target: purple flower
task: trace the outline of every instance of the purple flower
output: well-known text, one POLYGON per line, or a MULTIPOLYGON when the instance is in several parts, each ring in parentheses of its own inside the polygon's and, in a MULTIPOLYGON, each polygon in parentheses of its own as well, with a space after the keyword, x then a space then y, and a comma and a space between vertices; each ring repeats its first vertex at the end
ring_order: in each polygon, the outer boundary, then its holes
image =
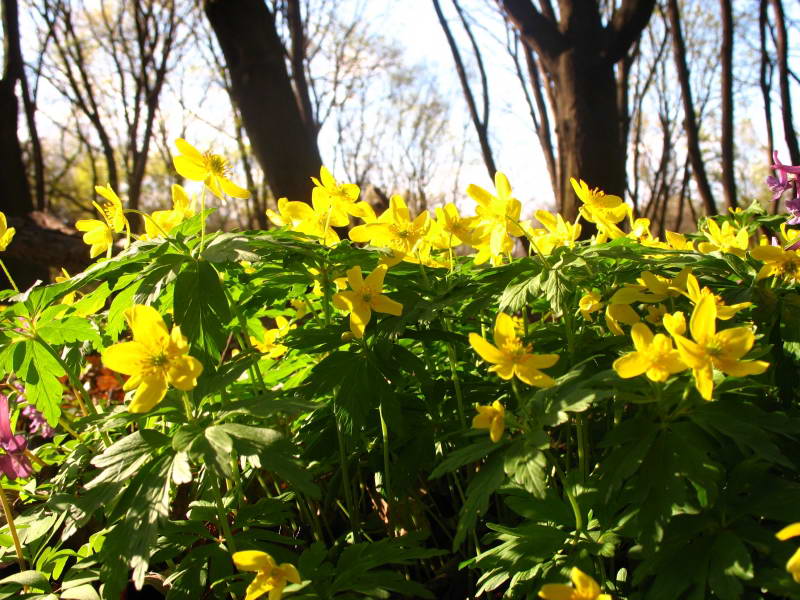
POLYGON ((780 177, 768 176, 766 180, 767 185, 773 193, 772 200, 776 201, 780 199, 784 192, 793 187, 793 183, 788 180, 787 173, 793 173, 795 174, 800 173, 800 167, 787 166, 782 164, 778 158, 778 152, 774 150, 773 155, 774 164, 770 167, 778 172, 780 177))
POLYGON ((28 430, 30 434, 34 434, 39 433, 43 438, 48 439, 54 435, 54 430, 47 422, 41 412, 31 405, 27 405, 22 408, 21 412, 28 420, 28 430))
POLYGON ((8 399, 5 395, 0 394, 0 448, 4 449, 6 454, 0 455, 0 470, 8 477, 12 479, 29 477, 34 471, 25 453, 27 442, 23 435, 14 435, 10 426, 8 399))

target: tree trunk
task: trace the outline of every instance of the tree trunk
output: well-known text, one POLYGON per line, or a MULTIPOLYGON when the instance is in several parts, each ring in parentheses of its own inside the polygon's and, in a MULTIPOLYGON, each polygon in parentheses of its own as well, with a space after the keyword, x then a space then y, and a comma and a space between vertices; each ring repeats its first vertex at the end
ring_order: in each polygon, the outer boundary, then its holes
MULTIPOLYGON (((553 100, 558 150, 559 193, 558 206, 565 218, 573 219, 578 215, 579 202, 572 190, 569 178, 579 178, 609 194, 625 195, 625 152, 620 133, 622 117, 617 101, 618 93, 613 65, 626 56, 648 22, 655 4, 654 0, 623 0, 605 24, 598 1, 582 0, 560 0, 558 22, 549 2, 541 2, 542 11, 537 10, 531 0, 498 0, 507 18, 519 32, 523 40, 538 56, 549 81, 553 82, 553 100)), ((583 235, 590 235, 593 229, 586 227, 583 235)))
POLYGON ((3 74, 0 82, 0 164, 4 165, 0 171, 0 187, 3 191, 0 209, 8 216, 23 216, 33 210, 30 188, 22 158, 21 148, 17 134, 18 122, 18 101, 15 91, 16 83, 20 79, 23 67, 19 40, 18 9, 17 0, 2 0, 3 31, 5 40, 3 74))
POLYGON ((731 0, 720 0, 722 31, 721 66, 721 86, 722 110, 721 151, 722 185, 726 204, 730 209, 738 206, 735 182, 734 163, 733 80, 733 20, 731 0))
POLYGON ((668 0, 668 15, 673 44, 674 57, 680 85, 684 111, 688 153, 697 188, 703 202, 707 215, 714 215, 718 213, 705 170, 699 144, 699 128, 697 124, 691 91, 689 74, 686 62, 686 51, 683 39, 678 8, 677 0, 668 0))
POLYGON ((608 194, 623 196, 625 191, 625 153, 620 141, 619 129, 620 117, 618 110, 616 82, 612 64, 590 59, 583 50, 574 49, 561 53, 558 58, 555 114, 559 155, 561 159, 560 183, 561 197, 560 212, 566 219, 575 220, 581 203, 576 196, 570 183, 570 178, 583 179, 591 188, 598 187, 608 194))
POLYGON ((783 129, 790 156, 790 164, 795 165, 800 164, 800 149, 793 125, 793 115, 789 83, 788 51, 788 42, 784 12, 781 0, 770 0, 775 14, 775 27, 777 43, 778 74, 782 111, 783 129))
POLYGON ((277 32, 273 16, 263 0, 206 0, 205 12, 222 49, 231 78, 232 94, 241 113, 243 123, 253 147, 254 152, 268 180, 270 188, 275 197, 284 196, 292 200, 310 202, 310 193, 313 186, 310 177, 319 174, 321 160, 318 146, 309 136, 298 107, 284 59, 285 51, 277 32))

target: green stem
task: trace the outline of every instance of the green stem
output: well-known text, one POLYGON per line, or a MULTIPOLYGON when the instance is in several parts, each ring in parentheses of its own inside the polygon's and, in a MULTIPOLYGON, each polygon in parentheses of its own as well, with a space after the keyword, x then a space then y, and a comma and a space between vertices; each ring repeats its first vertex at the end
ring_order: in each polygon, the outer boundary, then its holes
POLYGON ((193 409, 188 397, 188 393, 184 391, 182 394, 183 405, 187 419, 191 423, 194 419, 193 409))
POLYGON ((585 415, 579 414, 576 417, 576 434, 578 445, 578 452, 579 470, 582 480, 585 481, 588 475, 588 461, 586 445, 587 436, 586 426, 584 416, 585 415))
POLYGON ((0 265, 7 278, 15 292, 19 293, 19 290, 13 278, 7 268, 4 262, 0 258, 0 265))
POLYGON ((583 519, 580 508, 568 482, 565 474, 556 458, 548 448, 542 451, 555 470, 561 482, 564 493, 567 497, 573 511, 576 525, 576 532, 579 536, 583 530, 583 519))
POLYGON ((0 500, 6 520, 9 526, 9 530, 14 544, 18 563, 21 571, 27 570, 27 567, 23 552, 15 525, 12 510, 4 489, 0 483, 0 500))
POLYGON ((389 448, 389 437, 387 424, 384 417, 383 410, 383 401, 379 405, 379 414, 381 429, 383 448, 384 472, 384 482, 383 486, 384 490, 384 494, 388 502, 392 500, 391 484, 389 467, 390 463, 389 448))
POLYGON ((355 504, 353 498, 349 473, 344 445, 345 441, 339 422, 334 412, 334 419, 336 426, 338 448, 342 473, 342 485, 344 489, 345 496, 345 500, 347 504, 347 510, 351 523, 351 529, 353 533, 354 539, 358 538, 359 527, 355 504))
MULTIPOLYGON (((464 408, 463 393, 458 373, 457 360, 457 355, 452 342, 448 341, 447 346, 448 359, 451 372, 451 380, 453 384, 457 403, 457 407, 462 426, 466 426, 466 417, 464 408)), ((451 329, 447 319, 442 318, 442 324, 445 330, 449 332, 451 329)))
POLYGON ((232 554, 236 552, 236 545, 228 522, 227 513, 224 506, 218 480, 215 474, 210 473, 212 491, 214 496, 221 528, 225 537, 225 541, 228 551, 232 554))
POLYGON ((206 198, 206 187, 204 184, 201 199, 201 208, 200 212, 201 216, 201 236, 200 243, 199 254, 202 254, 204 247, 205 236, 206 226, 205 204, 206 198))

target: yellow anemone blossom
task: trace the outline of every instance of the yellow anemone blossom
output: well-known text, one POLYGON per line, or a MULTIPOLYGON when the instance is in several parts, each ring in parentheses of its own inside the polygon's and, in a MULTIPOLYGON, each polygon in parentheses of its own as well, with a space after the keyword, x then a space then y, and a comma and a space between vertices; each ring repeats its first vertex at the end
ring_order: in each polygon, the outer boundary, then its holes
POLYGON ((294 201, 279 202, 280 220, 289 225, 291 230, 322 239, 324 244, 329 246, 338 243, 340 239, 333 227, 344 227, 350 223, 347 215, 335 209, 328 199, 319 195, 314 195, 311 206, 304 202, 294 201))
POLYGON ((590 321, 594 320, 591 313, 601 310, 603 306, 602 300, 600 295, 592 290, 580 297, 579 304, 579 309, 581 314, 585 320, 590 321))
POLYGON ((504 407, 499 401, 495 401, 490 405, 475 406, 479 415, 474 416, 472 422, 472 428, 479 429, 488 429, 492 442, 498 442, 502 437, 506 423, 504 419, 505 411, 504 407))
POLYGON ((773 275, 778 276, 786 280, 796 282, 800 281, 800 256, 796 250, 785 250, 780 246, 771 246, 765 245, 753 248, 750 252, 751 256, 764 263, 757 276, 759 280, 773 275))
POLYGON ((472 244, 473 230, 477 224, 479 217, 462 217, 456 205, 451 202, 442 207, 435 207, 436 219, 432 222, 427 237, 435 248, 442 249, 452 248, 462 244, 472 244))
POLYGON ((584 203, 579 208, 580 215, 588 221, 596 224, 598 231, 597 243, 602 243, 606 238, 615 239, 626 235, 616 224, 625 219, 630 213, 630 209, 619 196, 606 194, 598 188, 591 189, 585 181, 571 178, 570 181, 577 196, 584 203))
POLYGON ((90 246, 90 259, 109 250, 113 243, 114 233, 120 233, 129 226, 124 214, 121 201, 117 195, 110 186, 95 186, 95 192, 105 200, 101 205, 96 202, 91 203, 103 218, 103 221, 92 219, 83 219, 76 221, 75 228, 84 232, 83 241, 90 246))
POLYGON ((488 369, 507 381, 515 375, 523 382, 536 387, 546 388, 555 384, 554 379, 540 371, 539 369, 551 367, 559 360, 559 356, 555 354, 532 354, 532 345, 524 345, 522 340, 518 337, 513 318, 505 313, 499 313, 495 321, 494 334, 495 346, 476 333, 470 333, 469 341, 474 350, 486 361, 494 365, 488 369))
POLYGON ((696 305, 703 297, 708 296, 713 297, 716 305, 716 318, 722 320, 729 320, 739 311, 752 305, 751 302, 738 303, 733 305, 726 305, 720 295, 716 295, 707 287, 700 288, 699 283, 692 274, 687 278, 686 285, 686 296, 696 305))
POLYGON ((15 228, 11 227, 7 227, 7 221, 6 217, 4 213, 0 212, 0 251, 5 251, 8 246, 12 240, 15 234, 15 228))
POLYGON ((639 322, 633 325, 631 332, 631 336, 636 350, 617 359, 613 364, 614 369, 621 378, 632 378, 644 373, 651 380, 657 382, 664 382, 673 374, 686 370, 688 366, 681 360, 680 354, 674 349, 671 338, 661 333, 654 335, 644 323, 639 322))
POLYGON ((521 202, 512 196, 512 189, 506 175, 499 171, 495 175, 496 196, 476 185, 470 184, 466 190, 468 195, 477 203, 476 212, 480 223, 471 243, 479 251, 474 260, 476 264, 480 264, 491 258, 497 259, 509 254, 513 251, 515 241, 512 237, 522 237, 524 233, 519 224, 521 209, 521 202))
POLYGON ((175 227, 182 222, 195 214, 193 203, 189 198, 183 187, 177 184, 173 184, 171 188, 173 207, 171 210, 154 211, 149 217, 144 219, 145 234, 141 235, 140 239, 146 240, 157 239, 163 235, 168 233, 175 227))
MULTIPOLYGON (((56 283, 60 283, 65 282, 70 280, 72 276, 68 272, 63 266, 61 269, 62 274, 55 276, 54 281, 56 283)), ((65 294, 61 301, 62 304, 73 305, 76 299, 77 292, 74 291, 67 294, 65 294)))
MULTIPOLYGON (((798 548, 788 561, 786 565, 786 569, 792 576, 795 582, 800 583, 800 548, 798 548)), ((795 537, 800 536, 800 522, 796 522, 785 527, 776 534, 777 538, 782 541, 795 537)))
POLYGON ((252 550, 235 552, 232 557, 237 569, 243 571, 256 572, 256 576, 247 588, 245 600, 254 600, 268 593, 269 600, 280 600, 287 582, 298 584, 302 581, 296 568, 291 563, 283 563, 278 565, 270 555, 264 552, 252 550))
POLYGON ((692 242, 686 239, 686 237, 682 234, 670 231, 666 231, 664 233, 666 242, 670 249, 679 250, 693 251, 693 247, 692 242))
POLYGON ((554 214, 544 210, 536 210, 535 215, 536 219, 543 225, 544 229, 535 229, 528 227, 523 227, 533 240, 537 251, 548 256, 554 248, 562 246, 572 247, 579 238, 582 228, 578 222, 573 224, 565 221, 560 214, 554 214))
POLYGON ((576 567, 573 567, 570 573, 570 577, 575 587, 562 584, 545 584, 538 593, 539 597, 548 600, 613 600, 609 594, 601 594, 599 584, 590 576, 586 574, 576 567))
POLYGON ((249 191, 238 186, 229 179, 232 169, 227 159, 220 155, 209 152, 201 153, 184 139, 179 138, 174 141, 180 153, 173 157, 173 163, 176 170, 181 176, 193 181, 202 181, 209 190, 222 201, 226 200, 226 195, 240 199, 247 199, 251 196, 249 191))
POLYGON ((703 232, 708 241, 698 243, 698 250, 703 253, 708 253, 716 251, 734 254, 742 258, 744 258, 749 245, 749 234, 746 228, 741 228, 737 229, 729 222, 724 222, 721 227, 712 219, 707 219, 706 223, 707 229, 703 232))
POLYGON ((430 227, 428 211, 424 211, 412 220, 407 206, 403 198, 398 195, 393 195, 390 199, 390 206, 375 221, 357 226, 350 230, 349 235, 351 240, 361 243, 370 243, 374 246, 391 249, 404 256, 413 254, 418 243, 425 235, 430 227))
POLYGON ((680 334, 673 334, 679 352, 684 362, 692 368, 696 387, 704 399, 711 400, 713 392, 713 367, 731 376, 743 376, 762 373, 768 368, 769 363, 757 360, 744 361, 740 359, 753 347, 754 335, 750 327, 738 327, 716 332, 717 307, 713 295, 705 295, 695 306, 689 325, 694 342, 680 334))
POLYGON ((262 353, 267 355, 268 358, 275 359, 285 354, 288 349, 287 346, 278 343, 278 340, 286 335, 291 329, 295 329, 297 325, 291 324, 283 315, 276 317, 276 328, 264 330, 263 335, 263 341, 254 336, 250 336, 250 340, 253 346, 262 353))
POLYGON ((333 295, 333 303, 338 309, 350 312, 350 330, 356 338, 363 338, 365 328, 371 318, 372 311, 398 316, 402 314, 403 305, 389 298, 382 293, 384 277, 388 269, 387 265, 379 265, 365 280, 362 276, 360 265, 347 270, 347 279, 351 289, 333 295))
POLYGON ((642 321, 639 315, 629 304, 619 304, 609 303, 605 312, 605 318, 606 324, 610 331, 615 335, 624 335, 624 330, 621 328, 620 323, 632 326, 636 323, 642 321))
POLYGON ((357 201, 360 194, 360 189, 358 185, 350 183, 339 184, 326 167, 322 166, 320 170, 320 178, 311 177, 315 186, 312 191, 312 202, 315 198, 322 203, 329 204, 336 220, 349 222, 348 215, 357 217, 369 222, 375 219, 374 211, 368 203, 357 201))
POLYGON ((126 319, 132 331, 133 341, 123 342, 112 345, 102 353, 103 364, 109 369, 131 376, 122 388, 126 391, 138 389, 128 407, 129 412, 136 413, 147 412, 163 399, 170 383, 179 390, 188 391, 195 387, 197 377, 203 372, 202 364, 196 359, 188 355, 189 346, 186 339, 181 333, 179 326, 174 325, 170 334, 161 316, 154 308, 144 305, 134 305, 125 312, 126 319))

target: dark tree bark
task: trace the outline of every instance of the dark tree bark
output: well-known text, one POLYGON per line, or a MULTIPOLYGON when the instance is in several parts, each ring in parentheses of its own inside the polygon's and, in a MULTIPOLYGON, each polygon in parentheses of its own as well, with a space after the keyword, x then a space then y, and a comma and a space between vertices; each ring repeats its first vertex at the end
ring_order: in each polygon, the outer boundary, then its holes
POLYGON ((271 191, 276 197, 285 196, 289 199, 310 202, 310 193, 313 186, 310 177, 319 174, 321 160, 317 144, 310 139, 295 97, 284 59, 285 51, 277 32, 273 15, 263 0, 206 0, 205 11, 223 52, 231 78, 231 90, 241 114, 243 123, 253 147, 254 153, 268 180, 271 191))
POLYGON ((800 149, 793 125, 793 115, 789 82, 788 52, 789 54, 785 17, 781 0, 770 0, 774 12, 777 49, 778 76, 782 109, 782 115, 784 135, 789 151, 791 164, 795 165, 800 164, 800 149))
POLYGON ((291 50, 290 54, 292 73, 292 79, 302 119, 312 142, 316 143, 319 125, 316 121, 310 97, 308 82, 305 71, 306 59, 306 50, 305 29, 299 0, 286 0, 286 10, 287 24, 290 32, 291 44, 291 50))
POLYGON ((767 8, 769 0, 760 0, 759 5, 760 58, 759 86, 761 91, 764 108, 765 124, 768 139, 767 148, 767 164, 772 164, 773 159, 774 139, 772 123, 772 110, 770 93, 772 85, 772 77, 774 66, 768 53, 766 44, 768 23, 767 16, 767 8))
POLYGON ((18 101, 15 91, 16 84, 21 78, 23 70, 18 21, 18 5, 16 0, 3 0, 1 4, 4 42, 4 55, 3 74, 0 80, 0 165, 0 188, 3 192, 0 208, 7 216, 23 216, 33 210, 33 205, 17 132, 18 124, 18 101))
POLYGON ((497 170, 488 137, 488 119, 489 113, 488 84, 480 53, 469 28, 461 12, 460 8, 455 0, 454 3, 469 36, 478 61, 483 95, 483 114, 479 115, 476 101, 467 77, 466 70, 457 44, 442 11, 438 0, 432 0, 439 21, 446 38, 455 62, 456 70, 475 130, 477 134, 484 162, 492 180, 497 170))
POLYGON ((677 0, 668 0, 668 16, 673 45, 673 51, 680 88, 684 111, 685 127, 687 139, 688 153, 696 184, 707 215, 714 215, 718 214, 705 169, 699 145, 699 129, 696 118, 691 89, 688 67, 686 61, 686 51, 682 33, 677 0))
POLYGON ((733 39, 734 27, 731 0, 720 0, 722 31, 721 64, 721 118, 722 122, 721 133, 721 160, 723 192, 726 204, 730 209, 738 206, 735 182, 734 162, 733 79, 733 39))
POLYGON ((577 216, 579 203, 568 180, 572 177, 584 179, 590 186, 601 188, 608 193, 622 195, 625 191, 625 149, 620 140, 621 113, 617 101, 617 84, 613 65, 625 57, 647 24, 656 0, 624 0, 605 26, 597 1, 584 0, 560 0, 558 22, 549 1, 541 2, 541 13, 530 0, 497 0, 506 16, 519 32, 524 42, 536 52, 549 80, 553 82, 553 98, 560 168, 559 209, 566 218, 573 219, 577 216))

